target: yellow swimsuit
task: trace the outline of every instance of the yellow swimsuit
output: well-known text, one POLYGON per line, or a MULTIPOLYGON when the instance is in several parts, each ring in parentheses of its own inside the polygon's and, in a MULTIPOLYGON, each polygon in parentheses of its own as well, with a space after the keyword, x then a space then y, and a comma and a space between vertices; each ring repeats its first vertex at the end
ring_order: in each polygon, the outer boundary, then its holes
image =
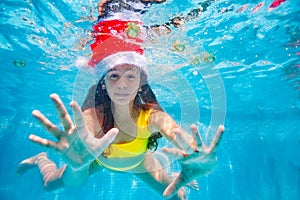
POLYGON ((130 170, 134 168, 140 164, 144 159, 147 149, 148 139, 151 135, 151 132, 147 129, 148 123, 148 119, 150 114, 150 110, 141 110, 137 122, 138 130, 136 138, 132 141, 127 143, 116 144, 112 144, 104 151, 105 157, 102 156, 96 159, 97 163, 109 169, 120 171, 125 171, 130 170))

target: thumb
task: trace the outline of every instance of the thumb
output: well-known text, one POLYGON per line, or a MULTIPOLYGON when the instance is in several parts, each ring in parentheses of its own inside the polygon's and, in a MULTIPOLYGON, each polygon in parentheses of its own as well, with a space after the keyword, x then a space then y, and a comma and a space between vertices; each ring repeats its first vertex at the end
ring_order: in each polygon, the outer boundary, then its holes
POLYGON ((113 128, 109 130, 102 138, 102 139, 107 141, 108 144, 112 143, 115 139, 118 133, 119 133, 119 129, 115 128, 113 128))
POLYGON ((180 188, 180 187, 184 185, 181 180, 181 172, 168 186, 164 191, 163 194, 164 197, 169 198, 170 198, 175 195, 180 188))
POLYGON ((98 140, 101 140, 96 143, 98 143, 96 151, 97 152, 101 154, 115 139, 119 132, 120 131, 116 128, 113 128, 109 130, 103 137, 98 140))

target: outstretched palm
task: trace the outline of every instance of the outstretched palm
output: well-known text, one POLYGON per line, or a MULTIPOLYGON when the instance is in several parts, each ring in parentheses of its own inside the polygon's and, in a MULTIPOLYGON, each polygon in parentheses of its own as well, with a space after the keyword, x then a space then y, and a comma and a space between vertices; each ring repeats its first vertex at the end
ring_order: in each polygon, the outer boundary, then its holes
MULTIPOLYGON (((191 128, 192 134, 193 132, 194 141, 191 147, 194 152, 188 155, 185 151, 174 148, 165 148, 163 149, 166 153, 178 156, 180 156, 180 161, 182 169, 178 177, 166 188, 164 192, 164 196, 168 197, 169 196, 174 195, 179 188, 185 185, 192 180, 206 174, 210 172, 216 167, 217 161, 216 150, 220 143, 222 135, 224 131, 224 126, 220 125, 216 134, 210 145, 206 146, 202 139, 200 134, 196 126, 192 124, 191 128)), ((179 140, 184 141, 184 134, 180 132, 176 133, 179 140)))
POLYGON ((118 133, 118 129, 114 128, 109 131, 105 136, 100 139, 95 138, 89 131, 85 124, 80 107, 76 102, 71 102, 70 106, 73 110, 74 116, 74 120, 76 124, 73 123, 70 116, 61 100, 57 94, 52 94, 50 97, 54 104, 64 128, 64 130, 59 129, 40 112, 36 110, 32 113, 35 118, 44 126, 47 131, 57 138, 57 142, 45 139, 35 135, 30 135, 30 140, 43 146, 48 147, 60 152, 64 161, 71 167, 74 169, 78 169, 83 168, 89 165, 95 158, 95 156, 101 155, 104 150, 115 138, 118 133))

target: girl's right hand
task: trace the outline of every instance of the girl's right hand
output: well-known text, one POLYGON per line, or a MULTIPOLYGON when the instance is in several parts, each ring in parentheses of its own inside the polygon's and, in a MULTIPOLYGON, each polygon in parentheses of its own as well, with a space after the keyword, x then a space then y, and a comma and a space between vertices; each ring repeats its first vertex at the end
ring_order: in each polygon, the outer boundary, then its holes
POLYGON ((46 147, 51 148, 61 153, 63 159, 66 164, 74 170, 80 170, 89 166, 92 161, 97 157, 113 142, 115 138, 118 133, 118 129, 114 128, 107 132, 103 137, 99 139, 94 137, 92 133, 88 129, 85 124, 82 114, 80 106, 76 102, 72 101, 70 104, 74 114, 74 119, 75 123, 73 123, 71 118, 61 100, 57 94, 51 94, 50 97, 54 104, 57 111, 62 124, 64 128, 64 131, 58 128, 40 112, 36 110, 32 111, 33 116, 42 124, 47 131, 57 138, 56 142, 46 139, 40 137, 35 135, 30 135, 29 139, 34 142, 46 147))

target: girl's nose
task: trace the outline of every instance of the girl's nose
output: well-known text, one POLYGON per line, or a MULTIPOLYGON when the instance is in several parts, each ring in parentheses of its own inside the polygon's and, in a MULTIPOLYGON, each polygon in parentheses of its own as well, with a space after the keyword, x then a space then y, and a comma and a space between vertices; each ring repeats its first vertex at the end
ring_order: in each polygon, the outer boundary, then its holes
POLYGON ((119 89, 123 89, 127 88, 127 83, 125 78, 123 77, 121 78, 120 78, 117 84, 117 88, 119 89))

